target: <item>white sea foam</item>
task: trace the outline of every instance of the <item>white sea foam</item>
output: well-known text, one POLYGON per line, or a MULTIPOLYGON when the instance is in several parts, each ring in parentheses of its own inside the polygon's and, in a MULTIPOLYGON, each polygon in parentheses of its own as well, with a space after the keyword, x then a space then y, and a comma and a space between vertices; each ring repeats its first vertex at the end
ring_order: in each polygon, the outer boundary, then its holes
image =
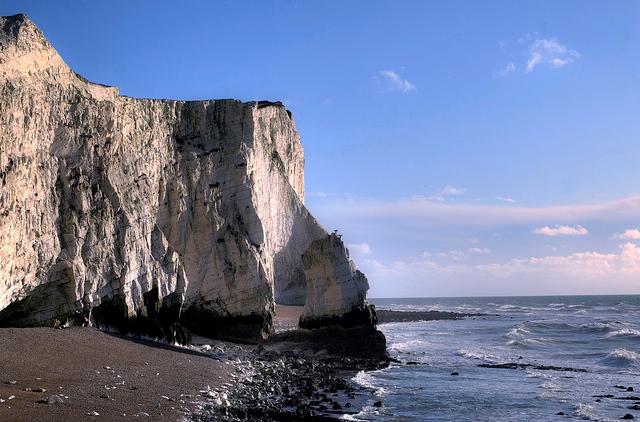
POLYGON ((639 337, 640 339, 640 330, 629 328, 625 328, 610 332, 605 335, 605 337, 609 338, 614 337, 639 337))
POLYGON ((377 396, 381 396, 385 394, 385 388, 381 387, 374 384, 376 378, 371 374, 379 371, 369 371, 371 372, 364 371, 360 371, 351 379, 356 383, 366 388, 370 388, 370 389, 374 390, 374 394, 377 396))
POLYGON ((574 406, 573 415, 574 416, 585 420, 603 422, 609 422, 613 419, 603 418, 597 415, 593 406, 582 403, 579 403, 574 406))
POLYGON ((528 338, 524 339, 515 339, 507 341, 507 345, 515 347, 522 347, 524 348, 534 346, 538 346, 553 343, 553 340, 545 338, 528 338))
POLYGON ((640 366, 640 353, 639 353, 625 349, 617 349, 607 354, 607 355, 601 362, 609 366, 622 367, 635 367, 640 366))
POLYGON ((425 343, 424 341, 420 340, 409 340, 407 341, 394 343, 389 346, 390 351, 403 352, 410 351, 414 351, 421 348, 425 343))
POLYGON ((513 338, 517 338, 522 337, 527 334, 530 334, 531 332, 525 328, 520 324, 513 326, 505 335, 506 337, 513 338))
POLYGON ((480 350, 471 350, 461 349, 457 351, 458 355, 466 358, 479 360, 491 362, 497 362, 499 359, 495 356, 484 352, 480 350))

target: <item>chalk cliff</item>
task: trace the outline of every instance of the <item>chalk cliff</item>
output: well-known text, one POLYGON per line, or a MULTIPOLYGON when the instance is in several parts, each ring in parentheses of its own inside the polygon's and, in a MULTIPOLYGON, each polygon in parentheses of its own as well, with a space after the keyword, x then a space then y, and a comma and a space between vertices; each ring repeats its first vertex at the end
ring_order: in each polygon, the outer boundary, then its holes
POLYGON ((117 88, 91 83, 72 71, 33 23, 23 15, 0 18, 0 325, 31 326, 35 325, 86 324, 186 341, 189 330, 204 335, 249 340, 269 337, 275 302, 304 305, 307 325, 352 312, 369 312, 366 302, 367 278, 355 269, 339 237, 327 234, 304 206, 303 149, 291 115, 281 103, 226 100, 188 101, 135 99, 119 95, 117 88))

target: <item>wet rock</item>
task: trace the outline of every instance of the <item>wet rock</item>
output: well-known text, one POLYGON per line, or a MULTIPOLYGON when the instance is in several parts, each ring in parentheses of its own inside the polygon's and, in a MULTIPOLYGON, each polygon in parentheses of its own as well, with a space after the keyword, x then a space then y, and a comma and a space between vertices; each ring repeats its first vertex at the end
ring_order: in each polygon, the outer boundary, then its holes
POLYGON ((628 392, 634 392, 634 388, 633 387, 629 387, 625 390, 628 392))
POLYGON ((625 420, 629 420, 634 419, 634 416, 631 414, 625 414, 621 419, 625 420))
POLYGON ((636 404, 629 406, 628 409, 633 410, 640 410, 640 405, 636 404))
POLYGON ((557 412, 556 415, 563 416, 561 415, 565 415, 565 413, 561 411, 559 412, 557 412))
POLYGON ((454 371, 453 373, 452 371, 450 375, 453 376, 458 376, 459 374, 459 373, 454 371))
POLYGON ((377 310, 378 322, 380 324, 394 322, 426 321, 441 320, 456 320, 466 318, 473 316, 483 316, 484 314, 463 313, 439 311, 408 311, 386 310, 377 310))
POLYGON ((373 406, 379 408, 383 406, 383 403, 381 401, 377 401, 373 403, 373 406))
POLYGON ((34 392, 41 393, 46 392, 46 389, 39 387, 26 387, 24 391, 30 392, 34 392))
POLYGON ((518 363, 504 363, 502 364, 478 364, 477 367, 500 369, 519 369, 523 370, 529 368, 539 370, 549 370, 565 372, 587 372, 587 370, 579 368, 562 367, 545 365, 526 364, 518 363))
POLYGON ((41 403, 51 405, 59 405, 63 403, 64 401, 62 397, 58 395, 52 395, 48 397, 38 400, 38 403, 41 403))

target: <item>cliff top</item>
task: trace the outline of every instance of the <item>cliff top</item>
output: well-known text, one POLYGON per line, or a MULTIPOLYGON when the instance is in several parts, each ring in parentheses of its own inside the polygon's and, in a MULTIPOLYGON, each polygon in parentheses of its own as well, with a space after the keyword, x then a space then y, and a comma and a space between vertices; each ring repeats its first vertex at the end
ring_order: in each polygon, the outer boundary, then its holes
MULTIPOLYGON (((91 95, 100 99, 108 99, 114 96, 120 95, 118 87, 94 82, 89 80, 71 69, 47 39, 44 34, 26 14, 21 13, 10 16, 0 16, 0 76, 9 79, 17 77, 25 77, 50 80, 62 83, 68 83, 76 85, 82 85, 89 91, 91 95)), ((159 99, 152 99, 158 101, 183 101, 187 102, 208 101, 238 101, 257 108, 272 107, 284 108, 291 119, 293 114, 279 101, 262 100, 245 102, 233 99, 187 100, 159 99)), ((133 99, 148 100, 145 98, 140 98, 128 97, 133 99)))

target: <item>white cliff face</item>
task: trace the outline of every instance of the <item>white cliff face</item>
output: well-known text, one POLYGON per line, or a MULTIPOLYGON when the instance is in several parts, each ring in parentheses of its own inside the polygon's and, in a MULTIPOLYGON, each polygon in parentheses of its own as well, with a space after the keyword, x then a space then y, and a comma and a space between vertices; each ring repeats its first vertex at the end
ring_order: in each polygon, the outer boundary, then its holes
POLYGON ((90 83, 71 71, 37 28, 23 14, 0 20, 0 324, 39 325, 81 317, 92 321, 107 318, 137 318, 153 316, 165 305, 177 312, 177 317, 193 310, 196 329, 215 335, 224 318, 240 318, 241 324, 257 326, 259 336, 268 336, 275 298, 282 303, 301 304, 309 297, 314 299, 307 312, 334 313, 364 299, 365 288, 348 289, 310 285, 320 280, 314 272, 305 274, 301 257, 313 241, 328 235, 304 207, 303 150, 290 113, 279 103, 257 102, 243 103, 235 100, 185 101, 132 99, 118 95, 118 89, 90 83))
POLYGON ((366 302, 366 293, 369 288, 368 282, 364 274, 357 270, 340 236, 334 233, 323 237, 313 242, 303 256, 303 262, 307 285, 307 296, 302 319, 316 319, 338 317, 347 313, 360 310, 366 302))

